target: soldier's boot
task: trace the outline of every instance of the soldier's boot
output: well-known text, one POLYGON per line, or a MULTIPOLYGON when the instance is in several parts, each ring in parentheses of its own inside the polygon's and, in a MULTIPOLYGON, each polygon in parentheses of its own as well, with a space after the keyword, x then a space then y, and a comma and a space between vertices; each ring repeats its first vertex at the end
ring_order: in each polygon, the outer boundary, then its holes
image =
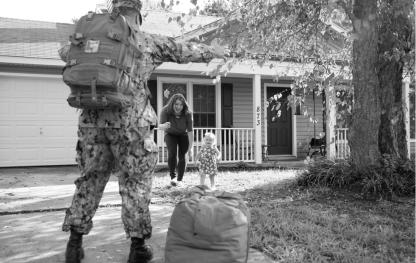
POLYGON ((68 240, 65 256, 65 262, 68 263, 80 263, 81 261, 84 257, 84 251, 82 247, 82 234, 77 232, 73 230, 71 230, 69 241, 68 240))
POLYGON ((127 263, 146 263, 150 262, 153 257, 153 253, 152 249, 150 245, 145 245, 144 241, 145 240, 141 238, 137 238, 133 237, 132 239, 131 237, 131 244, 129 256, 128 261, 127 263))

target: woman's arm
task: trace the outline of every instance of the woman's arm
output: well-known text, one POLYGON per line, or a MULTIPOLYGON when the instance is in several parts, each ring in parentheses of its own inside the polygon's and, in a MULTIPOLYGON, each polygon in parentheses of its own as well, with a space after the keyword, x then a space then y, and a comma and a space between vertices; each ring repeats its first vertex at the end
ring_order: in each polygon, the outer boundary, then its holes
POLYGON ((221 152, 216 148, 218 147, 215 147, 217 154, 217 160, 221 160, 221 152))
POLYGON ((195 161, 199 161, 199 160, 201 156, 201 152, 199 151, 196 156, 195 159, 195 161))
POLYGON ((186 115, 186 122, 187 128, 186 128, 188 133, 189 145, 188 152, 189 150, 191 155, 192 154, 193 146, 194 137, 193 134, 193 120, 192 113, 188 112, 186 115))
POLYGON ((160 119, 160 123, 159 127, 160 129, 165 131, 170 128, 171 125, 169 121, 168 123, 168 115, 166 111, 162 109, 160 119))
POLYGON ((194 138, 193 131, 191 131, 186 134, 188 134, 189 146, 188 151, 190 155, 192 155, 193 149, 193 142, 194 138))

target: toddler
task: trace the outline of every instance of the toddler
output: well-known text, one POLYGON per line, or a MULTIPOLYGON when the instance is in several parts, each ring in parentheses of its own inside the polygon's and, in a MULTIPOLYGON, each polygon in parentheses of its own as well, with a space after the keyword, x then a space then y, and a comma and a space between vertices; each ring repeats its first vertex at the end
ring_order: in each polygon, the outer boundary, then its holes
POLYGON ((216 138, 215 134, 209 132, 205 134, 203 140, 203 144, 201 148, 196 157, 196 161, 198 162, 199 171, 200 175, 200 184, 205 186, 205 178, 208 174, 210 178, 211 190, 215 190, 215 177, 217 174, 217 162, 221 159, 221 155, 220 151, 216 148, 216 138))

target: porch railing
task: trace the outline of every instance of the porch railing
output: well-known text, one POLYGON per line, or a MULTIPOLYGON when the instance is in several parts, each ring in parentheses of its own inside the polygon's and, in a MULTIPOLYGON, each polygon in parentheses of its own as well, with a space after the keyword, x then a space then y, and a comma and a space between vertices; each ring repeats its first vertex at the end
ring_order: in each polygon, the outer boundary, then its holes
POLYGON ((338 128, 336 129, 335 138, 336 158, 337 159, 346 159, 349 157, 350 153, 350 148, 349 148, 347 136, 348 132, 348 128, 338 128))
MULTIPOLYGON (((202 145, 202 141, 203 137, 206 132, 211 132, 215 134, 217 138, 217 147, 220 151, 222 156, 220 162, 225 163, 231 163, 243 161, 246 162, 254 162, 254 128, 194 128, 194 140, 193 147, 194 155, 189 157, 189 163, 195 163, 195 157, 202 145)), ((164 133, 162 130, 156 129, 156 139, 159 150, 158 164, 167 164, 167 158, 168 158, 166 145, 164 141, 164 133)))

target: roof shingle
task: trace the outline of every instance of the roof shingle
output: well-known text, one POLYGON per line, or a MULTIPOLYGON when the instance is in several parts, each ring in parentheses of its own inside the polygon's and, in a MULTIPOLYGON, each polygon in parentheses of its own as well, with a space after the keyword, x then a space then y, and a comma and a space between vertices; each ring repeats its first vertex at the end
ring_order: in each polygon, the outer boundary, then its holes
MULTIPOLYGON (((74 28, 74 24, 48 22, 7 18, 0 17, 0 56, 10 56, 36 58, 59 59, 58 50, 61 46, 68 42, 68 38, 73 32, 74 28)), ((159 34, 172 37, 176 37, 186 32, 208 24, 219 19, 218 17, 202 16, 191 16, 187 15, 183 16, 177 13, 170 13, 162 11, 143 11, 143 15, 144 19, 142 27, 143 31, 154 34, 159 34), (173 17, 181 16, 182 21, 186 22, 183 28, 176 22, 169 22, 169 17, 173 17)))

